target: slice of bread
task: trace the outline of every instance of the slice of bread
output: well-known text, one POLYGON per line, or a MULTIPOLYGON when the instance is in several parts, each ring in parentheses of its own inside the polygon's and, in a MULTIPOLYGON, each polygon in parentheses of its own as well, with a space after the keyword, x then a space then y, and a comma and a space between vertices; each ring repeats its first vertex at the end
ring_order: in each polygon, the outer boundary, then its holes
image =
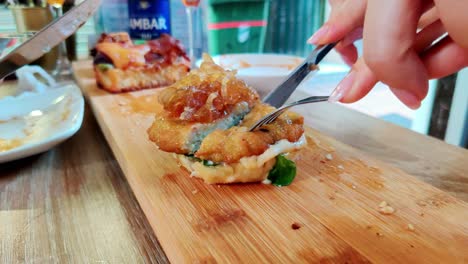
POLYGON ((94 50, 94 70, 98 86, 110 92, 117 93, 166 86, 172 84, 187 74, 189 70, 190 62, 178 40, 175 39, 168 35, 164 34, 158 39, 149 41, 141 45, 134 45, 127 33, 116 33, 112 34, 103 34, 99 40, 94 50))
POLYGON ((187 74, 188 68, 182 64, 175 64, 160 68, 146 67, 138 68, 134 67, 125 69, 112 68, 100 66, 99 65, 94 69, 97 82, 99 87, 113 93, 127 92, 150 88, 169 86, 187 74))

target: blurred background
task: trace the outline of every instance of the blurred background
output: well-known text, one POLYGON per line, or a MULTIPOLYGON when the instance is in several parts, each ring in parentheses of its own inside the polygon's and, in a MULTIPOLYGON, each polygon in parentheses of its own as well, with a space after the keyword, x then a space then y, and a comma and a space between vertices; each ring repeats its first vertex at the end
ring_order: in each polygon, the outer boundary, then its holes
MULTIPOLYGON (((194 12, 194 50, 196 58, 200 58, 202 52, 208 52, 212 55, 235 53, 265 53, 286 54, 304 57, 314 48, 305 42, 327 17, 329 10, 326 0, 202 0, 199 7, 194 12)), ((385 85, 379 83, 367 97, 357 103, 344 106, 412 130, 416 132, 433 136, 455 145, 467 147, 468 121, 468 70, 464 69, 458 73, 439 80, 431 81, 429 95, 424 101, 422 107, 416 111, 407 108, 395 98, 385 85)), ((89 50, 93 45, 100 33, 106 32, 129 31, 129 6, 139 0, 102 0, 102 5, 96 14, 75 34, 66 41, 69 60, 85 59, 89 58, 89 50)), ((32 32, 37 31, 53 19, 52 12, 44 0, 0 0, 0 33, 23 32, 32 32)), ((312 94, 328 94, 344 76, 349 69, 335 52, 327 57, 325 65, 319 75, 307 81, 301 88, 312 94)), ((169 3, 171 34, 187 46, 189 41, 187 31, 187 19, 185 7, 181 0, 164 0, 169 3)), ((57 56, 57 49, 53 49, 47 55, 35 62, 48 70, 53 69, 57 56)), ((64 12, 81 1, 66 0, 64 4, 64 12)))

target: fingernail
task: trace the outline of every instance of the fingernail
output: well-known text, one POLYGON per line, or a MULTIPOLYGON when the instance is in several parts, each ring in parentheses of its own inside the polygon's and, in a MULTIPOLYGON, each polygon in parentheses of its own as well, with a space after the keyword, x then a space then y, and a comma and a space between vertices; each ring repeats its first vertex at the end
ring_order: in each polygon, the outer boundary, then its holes
POLYGON ((324 25, 317 31, 308 39, 307 43, 312 44, 319 44, 320 40, 327 35, 328 31, 329 31, 329 27, 328 25, 324 25))
POLYGON ((356 75, 354 71, 350 71, 346 77, 341 81, 335 89, 330 96, 328 101, 333 103, 341 100, 351 88, 354 82, 355 76, 356 75))
POLYGON ((405 104, 405 105, 414 110, 420 107, 421 103, 421 99, 420 101, 417 96, 410 92, 406 90, 395 88, 391 88, 391 90, 397 98, 405 104))

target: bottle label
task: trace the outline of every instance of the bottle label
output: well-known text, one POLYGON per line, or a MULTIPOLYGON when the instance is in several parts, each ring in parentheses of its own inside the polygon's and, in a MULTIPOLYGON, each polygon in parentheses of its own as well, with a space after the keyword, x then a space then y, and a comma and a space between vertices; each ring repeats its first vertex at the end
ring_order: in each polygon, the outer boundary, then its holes
POLYGON ((171 34, 170 21, 170 4, 169 0, 144 0, 140 1, 136 0, 131 0, 129 3, 129 19, 130 35, 132 38, 148 40, 158 38, 163 33, 171 34))

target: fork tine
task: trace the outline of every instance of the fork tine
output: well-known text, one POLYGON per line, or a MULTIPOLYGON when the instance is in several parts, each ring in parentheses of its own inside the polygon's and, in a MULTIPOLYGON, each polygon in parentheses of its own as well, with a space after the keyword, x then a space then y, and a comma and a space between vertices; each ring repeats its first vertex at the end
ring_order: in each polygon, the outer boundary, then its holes
POLYGON ((260 127, 264 125, 265 121, 265 120, 263 117, 262 119, 258 121, 255 125, 251 127, 249 131, 253 131, 260 127))
POLYGON ((293 103, 291 104, 298 105, 311 103, 318 102, 327 101, 329 98, 329 96, 310 96, 312 97, 305 98, 300 100, 293 103))
POLYGON ((271 114, 269 115, 265 118, 263 120, 262 126, 267 124, 271 123, 271 120, 275 119, 273 118, 275 117, 271 114))
POLYGON ((275 120, 285 112, 286 112, 286 110, 290 107, 286 107, 284 108, 279 110, 271 114, 272 118, 271 118, 269 123, 273 122, 275 120))
POLYGON ((283 113, 282 111, 278 111, 271 115, 271 118, 269 118, 268 123, 272 123, 273 122, 283 113))
POLYGON ((264 125, 269 124, 273 122, 279 117, 288 109, 293 106, 310 103, 319 102, 328 100, 329 96, 312 96, 303 99, 283 106, 279 108, 265 116, 261 119, 253 126, 251 127, 249 131, 253 131, 258 128, 264 125))
POLYGON ((276 116, 274 115, 270 115, 268 119, 266 119, 263 125, 271 124, 275 119, 276 121, 276 116))
POLYGON ((275 112, 271 114, 266 118, 265 119, 264 125, 266 124, 270 124, 274 122, 284 111, 279 111, 275 112))
POLYGON ((280 108, 270 113, 266 116, 264 117, 260 120, 253 126, 251 128, 249 131, 253 131, 258 128, 264 125, 272 123, 275 120, 289 107, 282 107, 284 108, 280 108))
POLYGON ((273 114, 275 114, 275 112, 273 112, 264 117, 255 124, 250 130, 251 131, 252 131, 266 124, 272 123, 271 122, 270 120, 274 118, 273 114))
POLYGON ((272 121, 279 117, 281 114, 285 112, 286 108, 282 108, 284 109, 280 109, 270 114, 271 118, 269 119, 272 120, 272 121))

